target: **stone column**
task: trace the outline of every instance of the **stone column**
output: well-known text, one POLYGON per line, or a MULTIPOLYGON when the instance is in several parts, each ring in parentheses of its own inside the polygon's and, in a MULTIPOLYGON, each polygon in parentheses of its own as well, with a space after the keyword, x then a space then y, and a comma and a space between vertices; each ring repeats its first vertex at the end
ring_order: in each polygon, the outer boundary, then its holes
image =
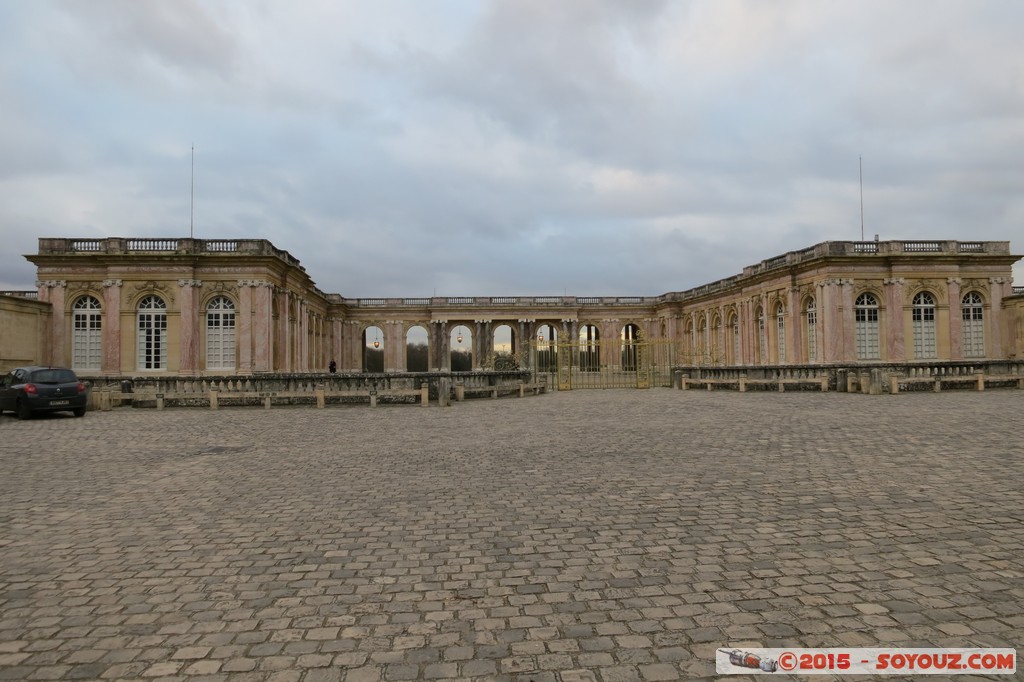
POLYGON ((118 279, 103 280, 104 294, 104 315, 102 331, 103 356, 101 364, 101 370, 104 375, 117 375, 121 373, 121 300, 122 280, 118 279))
POLYGON ((993 359, 1006 359, 1001 319, 1004 312, 1002 308, 1002 300, 1009 293, 1008 289, 1012 280, 1006 277, 994 277, 989 279, 990 285, 990 310, 987 316, 988 327, 985 340, 986 346, 986 355, 993 359))
POLYGON ((293 372, 292 361, 292 345, 291 340, 292 314, 290 294, 286 289, 282 289, 277 292, 279 316, 278 323, 278 338, 281 344, 280 355, 280 366, 275 368, 280 372, 293 372))
POLYGON ((352 371, 357 372, 363 370, 363 361, 365 348, 361 330, 363 323, 358 320, 349 320, 345 328, 345 336, 343 343, 344 352, 347 358, 343 364, 352 371))
POLYGON ((431 326, 430 354, 432 359, 431 364, 432 371, 445 371, 450 369, 449 341, 448 336, 448 320, 433 320, 431 326))
POLYGON ((250 281, 250 286, 255 289, 252 293, 251 325, 252 331, 252 347, 251 370, 257 372, 270 372, 274 370, 274 350, 275 344, 273 318, 273 287, 271 283, 263 280, 250 281))
POLYGON ((471 346, 473 354, 471 364, 471 368, 475 370, 481 369, 481 363, 484 352, 484 323, 480 320, 475 320, 474 325, 475 329, 473 343, 471 346))
POLYGON ((527 319, 521 319, 520 324, 519 351, 524 359, 524 368, 529 369, 534 369, 536 365, 536 343, 534 325, 534 321, 527 319))
POLYGON ((963 358, 963 329, 961 290, 961 279, 955 277, 947 278, 947 292, 949 323, 949 343, 950 359, 958 360, 963 358))
POLYGON ((891 362, 902 362, 906 360, 904 321, 904 288, 905 280, 901 278, 890 278, 882 281, 885 287, 885 304, 887 312, 886 327, 886 359, 891 362))
POLYGON ((441 323, 440 333, 441 339, 440 345, 441 361, 441 371, 451 371, 451 331, 448 320, 441 323))
POLYGON ((309 371, 310 365, 309 349, 310 331, 310 313, 306 302, 300 298, 297 303, 297 316, 298 320, 297 331, 299 335, 297 347, 298 347, 298 359, 297 366, 299 370, 304 372, 309 371))
POLYGON ((493 320, 485 320, 483 324, 482 350, 481 359, 491 358, 493 366, 494 346, 494 338, 495 326, 493 320))
POLYGON ((193 279, 179 279, 178 284, 181 290, 179 306, 180 313, 179 324, 180 331, 179 344, 179 374, 187 376, 197 374, 199 370, 199 340, 200 332, 198 327, 199 317, 199 294, 198 290, 202 285, 202 281, 193 279))
POLYGON ((63 280, 46 280, 35 282, 38 289, 38 301, 50 303, 52 312, 51 323, 51 341, 49 357, 41 357, 40 361, 45 364, 71 366, 69 351, 67 344, 67 326, 65 304, 67 282, 63 280))
POLYGON ((402 359, 404 344, 404 339, 402 339, 402 326, 401 322, 393 320, 386 321, 385 336, 385 372, 392 372, 401 371, 404 363, 402 359))
MULTIPOLYGON (((820 288, 819 302, 819 333, 821 340, 822 362, 827 363, 839 362, 843 359, 842 350, 842 339, 844 323, 840 313, 840 300, 839 281, 834 279, 828 279, 817 284, 820 288)), ((851 318, 853 313, 850 311, 851 318)))
POLYGON ((252 352, 253 344, 252 334, 253 328, 253 311, 252 290, 248 280, 238 280, 239 301, 238 312, 236 319, 238 357, 236 370, 238 374, 251 374, 253 366, 252 352))
POLYGON ((786 354, 790 362, 798 364, 806 364, 808 361, 805 347, 800 302, 799 289, 795 287, 790 287, 787 307, 789 314, 789 319, 786 328, 787 341, 786 346, 786 354))
POLYGON ((853 289, 854 279, 841 279, 840 282, 843 329, 841 358, 845 361, 856 361, 855 330, 854 305, 853 289))

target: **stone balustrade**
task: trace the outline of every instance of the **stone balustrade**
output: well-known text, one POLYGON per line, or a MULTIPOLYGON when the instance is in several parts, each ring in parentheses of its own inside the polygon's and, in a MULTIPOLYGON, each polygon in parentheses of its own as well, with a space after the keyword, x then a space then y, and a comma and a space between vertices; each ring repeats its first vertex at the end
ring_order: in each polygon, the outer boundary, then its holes
POLYGON ((1024 361, 1010 360, 966 360, 904 363, 883 363, 853 366, 840 364, 816 365, 704 367, 681 365, 672 367, 677 388, 699 387, 747 390, 748 386, 771 387, 781 390, 787 385, 816 390, 831 390, 870 393, 894 393, 910 390, 941 390, 945 388, 978 388, 1009 387, 1024 388, 1024 361))
POLYGON ((459 387, 460 397, 496 397, 506 395, 526 395, 527 389, 536 394, 547 388, 533 381, 528 371, 480 371, 472 372, 317 374, 272 374, 248 376, 157 377, 135 376, 79 376, 89 384, 94 406, 130 405, 138 407, 191 406, 262 405, 307 404, 322 407, 326 403, 369 403, 374 406, 379 402, 411 403, 418 402, 425 407, 429 399, 446 405, 459 387))

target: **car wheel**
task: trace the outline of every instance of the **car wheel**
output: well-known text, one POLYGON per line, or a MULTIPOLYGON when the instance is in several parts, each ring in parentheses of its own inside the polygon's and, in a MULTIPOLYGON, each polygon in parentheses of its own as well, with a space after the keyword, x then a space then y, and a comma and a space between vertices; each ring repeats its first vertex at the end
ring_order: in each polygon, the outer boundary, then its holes
POLYGON ((17 414, 19 419, 30 419, 32 415, 31 409, 28 404, 22 401, 17 404, 17 414))
POLYGON ((74 417, 82 417, 84 416, 86 412, 86 408, 84 407, 78 407, 80 408, 75 408, 73 411, 74 417))

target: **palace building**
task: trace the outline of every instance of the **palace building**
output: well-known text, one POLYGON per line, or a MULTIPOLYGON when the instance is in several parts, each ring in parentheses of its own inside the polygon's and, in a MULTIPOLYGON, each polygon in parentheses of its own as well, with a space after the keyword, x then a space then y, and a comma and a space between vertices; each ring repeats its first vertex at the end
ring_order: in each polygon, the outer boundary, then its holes
POLYGON ((30 362, 69 366, 85 376, 216 376, 325 372, 332 359, 340 372, 451 372, 453 352, 462 349, 469 370, 489 369, 503 352, 527 366, 548 361, 542 352, 563 343, 574 346, 570 361, 585 369, 620 369, 638 360, 625 351, 641 339, 660 342, 658 361, 673 366, 743 367, 1014 360, 1024 357, 1024 288, 1012 286, 1011 267, 1021 257, 1011 254, 1009 242, 943 241, 826 242, 764 260, 730 277, 691 289, 650 297, 533 296, 378 298, 351 298, 321 291, 296 257, 265 240, 40 238, 38 252, 25 257, 38 267, 37 292, 5 292, 0 298, 0 361, 6 366, 30 362))

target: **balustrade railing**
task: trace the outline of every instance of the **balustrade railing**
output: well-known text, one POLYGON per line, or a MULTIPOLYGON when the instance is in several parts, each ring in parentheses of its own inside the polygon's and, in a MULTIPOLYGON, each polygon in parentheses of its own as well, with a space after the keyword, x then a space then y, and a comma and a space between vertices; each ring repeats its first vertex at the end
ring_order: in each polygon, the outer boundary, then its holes
POLYGON ((127 239, 127 247, 129 251, 144 251, 148 252, 157 251, 176 251, 178 247, 178 239, 127 239))
POLYGON ((937 241, 914 241, 910 242, 902 242, 903 251, 908 253, 941 252, 943 249, 943 242, 937 241))
POLYGON ((102 250, 103 246, 103 240, 97 239, 90 239, 86 240, 73 240, 70 246, 71 250, 83 252, 97 252, 102 250))
POLYGON ((239 248, 239 242, 236 240, 205 240, 204 242, 205 250, 215 252, 236 252, 239 248))

